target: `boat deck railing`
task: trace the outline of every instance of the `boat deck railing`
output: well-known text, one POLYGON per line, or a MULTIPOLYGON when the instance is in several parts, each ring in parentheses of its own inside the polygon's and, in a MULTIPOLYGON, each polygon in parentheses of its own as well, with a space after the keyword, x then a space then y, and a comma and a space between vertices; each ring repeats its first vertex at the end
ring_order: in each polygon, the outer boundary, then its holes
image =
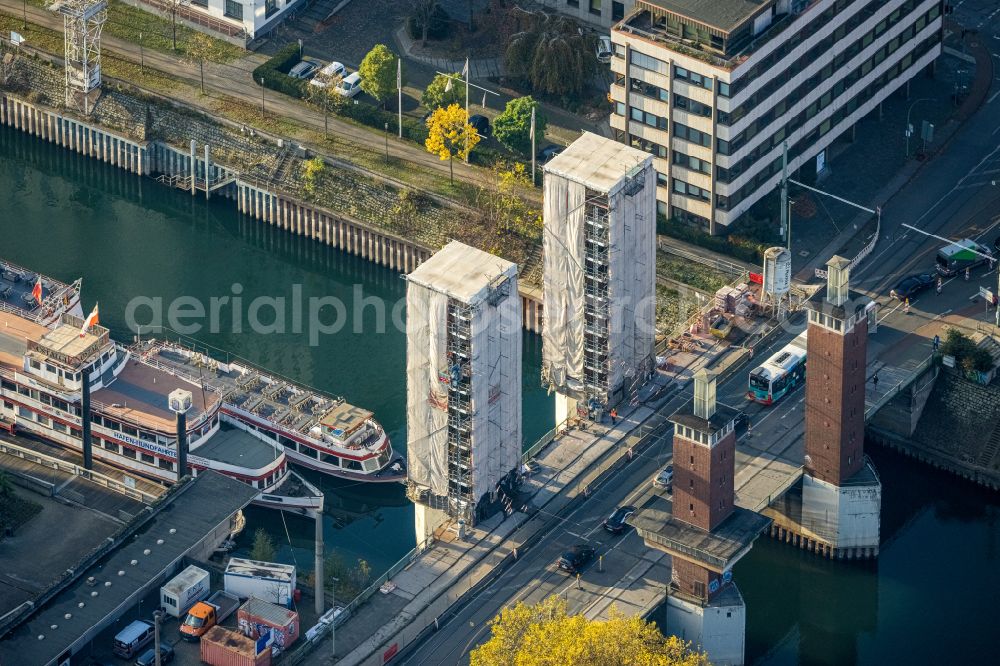
MULTIPOLYGON (((189 379, 220 395, 222 402, 239 411, 273 423, 287 430, 314 438, 310 431, 330 409, 344 402, 344 398, 325 395, 296 383, 260 370, 240 359, 238 363, 224 363, 184 345, 155 339, 150 339, 129 347, 135 357, 150 365, 189 379), (205 359, 204 365, 198 359, 205 359)), ((377 440, 381 433, 377 430, 357 444, 340 443, 342 447, 359 450, 367 448, 377 440)))

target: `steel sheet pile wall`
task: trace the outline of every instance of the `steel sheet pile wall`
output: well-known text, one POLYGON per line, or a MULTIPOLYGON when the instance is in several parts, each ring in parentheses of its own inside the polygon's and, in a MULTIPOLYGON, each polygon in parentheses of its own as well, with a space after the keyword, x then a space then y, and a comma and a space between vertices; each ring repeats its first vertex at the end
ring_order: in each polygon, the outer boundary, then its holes
POLYGON ((555 174, 547 174, 545 180, 543 249, 544 259, 544 275, 543 298, 546 320, 543 329, 543 371, 558 390, 583 391, 583 331, 585 323, 583 315, 584 283, 583 269, 584 259, 584 225, 586 186, 555 174))
POLYGON ((407 289, 407 432, 408 478, 411 483, 430 489, 431 493, 441 496, 447 495, 447 427, 448 413, 446 339, 448 296, 410 280, 407 289))

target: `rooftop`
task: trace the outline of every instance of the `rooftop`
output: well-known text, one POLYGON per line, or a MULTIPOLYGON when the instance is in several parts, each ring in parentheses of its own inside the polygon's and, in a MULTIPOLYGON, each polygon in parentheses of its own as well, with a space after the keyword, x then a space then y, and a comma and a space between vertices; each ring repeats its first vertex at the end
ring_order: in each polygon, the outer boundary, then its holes
POLYGON ((648 5, 681 16, 726 33, 732 32, 763 9, 774 4, 774 0, 639 0, 636 6, 648 5))
POLYGON ((214 435, 204 444, 190 451, 192 455, 211 459, 211 460, 246 469, 255 470, 262 468, 273 462, 280 455, 275 447, 260 439, 238 428, 223 425, 218 432, 214 435))
POLYGON ((244 558, 234 558, 230 559, 226 569, 226 574, 232 574, 242 576, 284 580, 289 581, 293 580, 296 568, 294 565, 258 561, 244 558))
POLYGON ((334 407, 321 418, 320 423, 331 430, 336 436, 341 437, 352 432, 357 428, 373 417, 373 413, 367 410, 342 401, 334 407))
POLYGON ((840 306, 835 306, 826 299, 827 287, 824 285, 814 294, 812 298, 804 302, 803 306, 809 309, 818 311, 844 320, 849 313, 854 313, 865 308, 872 302, 870 297, 860 292, 849 290, 848 299, 844 305, 840 306))
POLYGON ((689 402, 670 416, 670 421, 703 432, 711 434, 722 429, 738 417, 739 411, 722 403, 716 403, 716 410, 712 417, 707 420, 694 415, 693 408, 693 402, 689 402))
POLYGON ((406 277, 408 281, 445 294, 466 303, 478 302, 485 299, 491 286, 502 281, 504 277, 516 277, 517 266, 510 261, 456 241, 451 241, 406 277))
POLYGON ((697 528, 672 517, 672 500, 660 491, 654 491, 648 495, 645 501, 627 521, 634 527, 645 541, 656 544, 670 553, 688 557, 715 571, 721 572, 727 569, 748 551, 755 539, 771 524, 771 519, 751 511, 737 507, 730 516, 710 532, 697 528))
POLYGON ((95 351, 96 347, 100 341, 99 337, 89 332, 81 333, 80 329, 65 323, 48 332, 38 341, 38 345, 46 351, 84 360, 95 351))
POLYGON ((611 193, 630 171, 652 160, 649 153, 596 134, 586 132, 544 166, 546 174, 553 174, 584 185, 590 189, 603 193, 611 193))
POLYGON ((11 312, 0 310, 0 363, 17 370, 23 369, 23 357, 26 352, 28 340, 39 340, 49 330, 43 326, 11 312))
POLYGON ((108 413, 172 432, 175 422, 175 414, 168 408, 168 396, 171 391, 180 388, 192 391, 192 409, 188 412, 187 421, 190 428, 208 410, 218 402, 218 394, 201 390, 198 385, 184 378, 146 364, 131 358, 113 383, 93 393, 94 401, 102 403, 108 413))
POLYGON ((162 582, 168 568, 187 553, 214 529, 252 501, 258 491, 239 481, 207 470, 166 498, 164 507, 131 538, 87 569, 80 572, 76 580, 0 641, 0 664, 46 664, 53 661, 92 628, 111 620, 123 603, 139 589, 162 582), (88 577, 94 577, 96 584, 88 585, 88 577))

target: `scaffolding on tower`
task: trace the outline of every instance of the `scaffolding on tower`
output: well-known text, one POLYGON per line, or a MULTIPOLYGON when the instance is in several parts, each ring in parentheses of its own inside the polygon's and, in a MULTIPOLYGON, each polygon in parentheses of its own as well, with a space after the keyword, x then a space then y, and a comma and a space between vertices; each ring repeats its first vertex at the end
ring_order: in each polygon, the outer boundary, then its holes
POLYGON ((67 107, 79 109, 88 115, 92 109, 100 92, 102 80, 101 71, 101 34, 107 15, 107 0, 58 0, 51 5, 51 10, 62 14, 64 18, 65 99, 67 107))

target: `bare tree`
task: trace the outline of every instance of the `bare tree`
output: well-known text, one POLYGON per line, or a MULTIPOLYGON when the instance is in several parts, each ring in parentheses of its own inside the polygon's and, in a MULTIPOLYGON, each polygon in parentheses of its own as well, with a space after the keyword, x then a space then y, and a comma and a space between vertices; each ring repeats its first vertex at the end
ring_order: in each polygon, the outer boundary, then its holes
POLYGON ((438 6, 438 0, 409 0, 411 14, 419 23, 421 27, 422 37, 422 45, 426 46, 430 22, 433 15, 438 6))
POLYGON ((190 0, 164 0, 166 7, 166 12, 170 15, 172 30, 172 47, 175 52, 177 49, 177 26, 176 21, 178 9, 182 6, 186 6, 190 4, 190 0))

